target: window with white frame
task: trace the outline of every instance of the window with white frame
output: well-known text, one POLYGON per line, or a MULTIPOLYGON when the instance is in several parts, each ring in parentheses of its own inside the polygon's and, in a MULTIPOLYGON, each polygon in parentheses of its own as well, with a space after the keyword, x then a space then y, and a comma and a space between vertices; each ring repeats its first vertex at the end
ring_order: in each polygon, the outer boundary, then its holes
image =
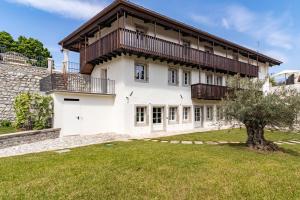
POLYGON ((135 80, 140 81, 147 81, 148 77, 148 73, 147 75, 148 71, 147 66, 146 64, 136 63, 135 66, 135 80))
POLYGON ((161 124, 163 123, 162 119, 163 120, 162 118, 163 114, 163 108, 159 107, 153 107, 152 113, 153 123, 154 124, 161 124))
POLYGON ((207 106, 206 109, 206 120, 211 121, 213 120, 213 106, 207 106))
POLYGON ((183 71, 183 86, 189 86, 191 83, 191 72, 189 71, 183 71))
POLYGON ((137 106, 136 109, 136 123, 137 125, 142 124, 146 124, 146 118, 147 116, 146 111, 147 113, 147 108, 144 106, 137 106))
POLYGON ((216 85, 222 86, 223 84, 222 85, 223 81, 223 77, 221 76, 216 76, 216 85))
POLYGON ((169 68, 168 73, 168 83, 171 85, 177 85, 178 83, 178 69, 174 68, 169 68))
POLYGON ((223 110, 221 106, 217 106, 216 110, 216 114, 217 120, 223 120, 224 119, 223 110))
POLYGON ((206 84, 208 84, 212 85, 213 83, 213 75, 211 74, 206 74, 206 84))
POLYGON ((190 116, 191 108, 189 107, 183 107, 183 121, 185 122, 190 121, 190 116))
POLYGON ((178 115, 177 117, 178 109, 178 108, 173 106, 171 107, 169 107, 169 122, 177 122, 177 119, 178 115))

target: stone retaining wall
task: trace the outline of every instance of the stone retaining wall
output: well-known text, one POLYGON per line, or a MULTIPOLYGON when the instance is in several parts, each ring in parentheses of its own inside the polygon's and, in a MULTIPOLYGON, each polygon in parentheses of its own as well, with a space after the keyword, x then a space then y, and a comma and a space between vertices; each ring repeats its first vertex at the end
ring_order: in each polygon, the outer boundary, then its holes
POLYGON ((13 108, 13 104, 15 97, 19 94, 23 92, 40 92, 40 80, 44 77, 49 75, 47 68, 36 67, 15 65, 3 64, 0 63, 0 120, 7 120, 14 121, 15 117, 13 108))
POLYGON ((43 130, 38 130, 21 132, 9 134, 0 135, 0 149, 6 148, 8 147, 31 143, 45 140, 50 139, 54 139, 59 137, 60 133, 60 129, 45 129, 43 130))

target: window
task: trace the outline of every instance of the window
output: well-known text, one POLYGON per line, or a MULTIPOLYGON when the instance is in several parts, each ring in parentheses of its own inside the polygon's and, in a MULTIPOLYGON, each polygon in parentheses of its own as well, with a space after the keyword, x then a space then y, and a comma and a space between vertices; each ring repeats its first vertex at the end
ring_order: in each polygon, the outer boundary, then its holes
POLYGON ((216 76, 216 85, 222 86, 223 84, 223 77, 221 76, 216 76))
POLYGON ((213 83, 213 78, 212 74, 207 74, 206 77, 206 84, 208 84, 212 85, 213 83))
POLYGON ((222 120, 224 118, 223 115, 223 109, 219 106, 217 106, 217 111, 216 109, 217 114, 216 112, 217 120, 222 120))
POLYGON ((140 107, 136 107, 136 124, 146 124, 146 109, 147 111, 146 107, 144 107, 138 106, 140 107))
POLYGON ((188 71, 183 71, 183 86, 189 86, 191 83, 191 73, 188 71))
POLYGON ((144 40, 144 37, 146 33, 147 32, 145 27, 138 25, 136 25, 136 34, 137 32, 136 36, 137 34, 137 39, 140 40, 144 40))
POLYGON ((190 121, 190 107, 183 107, 183 121, 185 122, 190 121))
POLYGON ((237 52, 233 52, 233 54, 232 55, 234 60, 240 60, 238 59, 239 57, 239 56, 237 52))
POLYGON ((139 63, 136 63, 135 66, 135 80, 142 81, 147 81, 148 77, 148 74, 147 65, 139 63))
POLYGON ((152 112, 153 116, 153 124, 161 124, 162 122, 162 108, 158 107, 154 107, 153 110, 153 114, 152 112))
POLYGON ((204 50, 205 52, 213 54, 214 52, 213 48, 208 46, 204 46, 204 50))
POLYGON ((178 70, 174 68, 169 68, 168 75, 168 83, 172 85, 177 85, 178 83, 178 70))
POLYGON ((189 54, 190 42, 186 40, 183 40, 182 42, 183 48, 184 46, 183 51, 184 55, 188 55, 189 54))
POLYGON ((177 107, 169 107, 169 121, 172 122, 176 122, 177 120, 177 109, 178 111, 177 107))
POLYGON ((206 118, 208 121, 212 121, 213 119, 213 107, 211 106, 207 106, 206 109, 206 118))

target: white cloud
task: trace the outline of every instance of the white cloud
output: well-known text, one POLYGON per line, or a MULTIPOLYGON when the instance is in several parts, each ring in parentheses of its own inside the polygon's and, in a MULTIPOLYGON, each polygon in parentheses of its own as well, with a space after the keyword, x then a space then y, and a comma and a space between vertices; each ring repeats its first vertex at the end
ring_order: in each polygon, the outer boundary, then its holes
POLYGON ((90 18, 99 12, 104 8, 104 5, 100 3, 95 1, 71 0, 8 0, 9 2, 14 3, 20 4, 36 8, 47 12, 59 14, 63 16, 75 19, 81 19, 85 20, 90 18))
POLYGON ((293 24, 291 19, 288 13, 284 13, 279 15, 275 15, 274 13, 266 12, 261 13, 252 11, 245 7, 240 5, 228 5, 230 6, 220 7, 216 12, 212 13, 207 12, 201 15, 191 15, 191 19, 198 23, 212 26, 217 27, 222 27, 228 30, 233 30, 244 34, 249 36, 253 39, 267 45, 274 47, 281 48, 285 50, 291 50, 294 46, 294 38, 291 32, 293 24))
POLYGON ((207 16, 198 15, 192 14, 191 16, 192 20, 196 21, 198 23, 210 26, 214 25, 214 20, 210 18, 207 16))

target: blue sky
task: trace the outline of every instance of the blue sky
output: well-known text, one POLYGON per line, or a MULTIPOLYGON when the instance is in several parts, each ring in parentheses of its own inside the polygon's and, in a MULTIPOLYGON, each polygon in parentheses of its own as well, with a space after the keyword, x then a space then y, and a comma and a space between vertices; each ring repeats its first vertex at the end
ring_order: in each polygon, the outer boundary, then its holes
MULTIPOLYGON (((274 57, 284 62, 283 66, 271 68, 271 72, 276 72, 285 69, 300 69, 299 57, 300 43, 300 22, 297 21, 300 17, 300 1, 294 0, 229 0, 184 0, 133 0, 131 1, 153 10, 216 35, 274 57)), ((111 0, 0 0, 0 31, 4 30, 10 33, 15 37, 22 35, 36 38, 42 41, 51 52, 58 67, 62 60, 62 56, 58 42, 111 2, 111 0)), ((73 62, 78 62, 78 55, 72 55, 73 62)))

